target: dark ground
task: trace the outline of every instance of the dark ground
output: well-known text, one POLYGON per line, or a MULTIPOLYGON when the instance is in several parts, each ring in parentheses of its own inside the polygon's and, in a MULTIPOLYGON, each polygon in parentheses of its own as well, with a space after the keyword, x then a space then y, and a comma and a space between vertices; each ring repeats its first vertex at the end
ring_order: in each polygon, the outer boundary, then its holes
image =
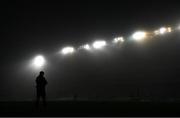
POLYGON ((47 107, 45 110, 42 106, 38 109, 37 110, 34 106, 34 102, 1 102, 0 105, 0 116, 82 116, 86 117, 91 116, 164 116, 162 117, 169 116, 180 116, 180 102, 138 102, 133 101, 129 102, 111 101, 49 101, 47 107))

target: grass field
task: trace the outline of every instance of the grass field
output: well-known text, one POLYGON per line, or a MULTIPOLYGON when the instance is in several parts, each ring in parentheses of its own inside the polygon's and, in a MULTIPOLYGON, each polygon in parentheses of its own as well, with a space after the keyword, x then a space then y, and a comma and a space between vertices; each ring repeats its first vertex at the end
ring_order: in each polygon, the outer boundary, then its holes
POLYGON ((48 101, 46 109, 41 106, 38 108, 36 108, 34 102, 30 101, 25 101, 27 102, 1 102, 0 105, 0 116, 85 116, 83 117, 90 116, 164 116, 180 116, 180 103, 178 102, 140 102, 130 101, 126 102, 118 101, 48 101))

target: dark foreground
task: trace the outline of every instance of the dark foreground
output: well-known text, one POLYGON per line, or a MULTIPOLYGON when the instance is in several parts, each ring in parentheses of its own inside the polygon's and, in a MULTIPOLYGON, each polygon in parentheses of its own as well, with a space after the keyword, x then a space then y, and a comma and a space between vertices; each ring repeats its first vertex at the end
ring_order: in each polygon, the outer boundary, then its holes
POLYGON ((178 102, 133 102, 105 101, 50 101, 52 102, 48 102, 47 108, 40 107, 39 109, 35 108, 34 103, 35 102, 0 102, 0 116, 164 116, 180 116, 180 103, 178 102))

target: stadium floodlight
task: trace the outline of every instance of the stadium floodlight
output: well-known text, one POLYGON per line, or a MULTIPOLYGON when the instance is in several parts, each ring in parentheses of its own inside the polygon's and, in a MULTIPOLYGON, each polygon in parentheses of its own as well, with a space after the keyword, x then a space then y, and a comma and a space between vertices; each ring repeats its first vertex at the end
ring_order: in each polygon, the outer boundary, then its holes
POLYGON ((40 55, 39 55, 35 57, 33 61, 33 64, 35 68, 40 68, 44 66, 46 61, 45 60, 44 56, 40 55))
POLYGON ((66 47, 62 49, 61 51, 62 55, 63 53, 64 55, 73 53, 75 50, 73 47, 66 47))
POLYGON ((100 40, 101 41, 96 41, 93 43, 93 47, 96 49, 100 49, 107 45, 106 41, 100 40))
POLYGON ((139 41, 145 39, 147 37, 147 33, 143 31, 139 31, 135 32, 132 36, 133 39, 137 41, 139 41))
POLYGON ((118 38, 114 38, 113 43, 120 43, 124 42, 124 38, 122 37, 116 37, 118 38))

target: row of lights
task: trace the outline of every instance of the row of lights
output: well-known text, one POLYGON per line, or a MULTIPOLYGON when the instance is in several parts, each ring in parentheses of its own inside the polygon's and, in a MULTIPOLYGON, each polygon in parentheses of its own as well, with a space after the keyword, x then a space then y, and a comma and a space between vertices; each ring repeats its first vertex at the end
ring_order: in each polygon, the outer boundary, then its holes
MULTIPOLYGON (((136 31, 136 32, 132 34, 131 39, 135 41, 141 41, 149 37, 149 35, 152 36, 165 35, 163 34, 171 33, 173 31, 171 27, 162 27, 157 30, 156 30, 153 32, 140 31, 136 31)), ((103 40, 99 40, 94 42, 93 41, 92 45, 86 44, 79 47, 78 49, 91 50, 92 48, 95 49, 101 49, 107 45, 107 42, 103 40)), ((38 68, 39 68, 45 65, 46 60, 45 59, 42 55, 39 55, 34 58, 33 65, 38 68)), ((66 55, 71 54, 75 52, 75 48, 70 46, 69 46, 62 48, 60 51, 61 54, 66 55)), ((125 40, 124 37, 117 37, 111 42, 114 44, 122 43, 126 41, 125 40)), ((176 29, 180 30, 180 26, 176 29)))
MULTIPOLYGON (((162 27, 159 29, 154 31, 153 33, 149 32, 142 31, 138 31, 132 34, 132 39, 136 41, 140 41, 144 39, 148 38, 148 34, 153 34, 154 36, 159 35, 164 35, 164 34, 172 32, 172 28, 170 27, 162 27)), ((91 50, 91 48, 98 49, 100 49, 106 46, 107 44, 107 42, 103 40, 98 40, 100 41, 95 41, 92 45, 86 44, 82 46, 79 46, 81 47, 77 49, 80 49, 91 50)), ((75 48, 73 47, 66 47, 64 48, 59 52, 64 55, 69 54, 73 54, 71 53, 75 52, 75 48)), ((123 43, 125 41, 124 37, 117 37, 111 42, 116 44, 119 43, 123 43)))

